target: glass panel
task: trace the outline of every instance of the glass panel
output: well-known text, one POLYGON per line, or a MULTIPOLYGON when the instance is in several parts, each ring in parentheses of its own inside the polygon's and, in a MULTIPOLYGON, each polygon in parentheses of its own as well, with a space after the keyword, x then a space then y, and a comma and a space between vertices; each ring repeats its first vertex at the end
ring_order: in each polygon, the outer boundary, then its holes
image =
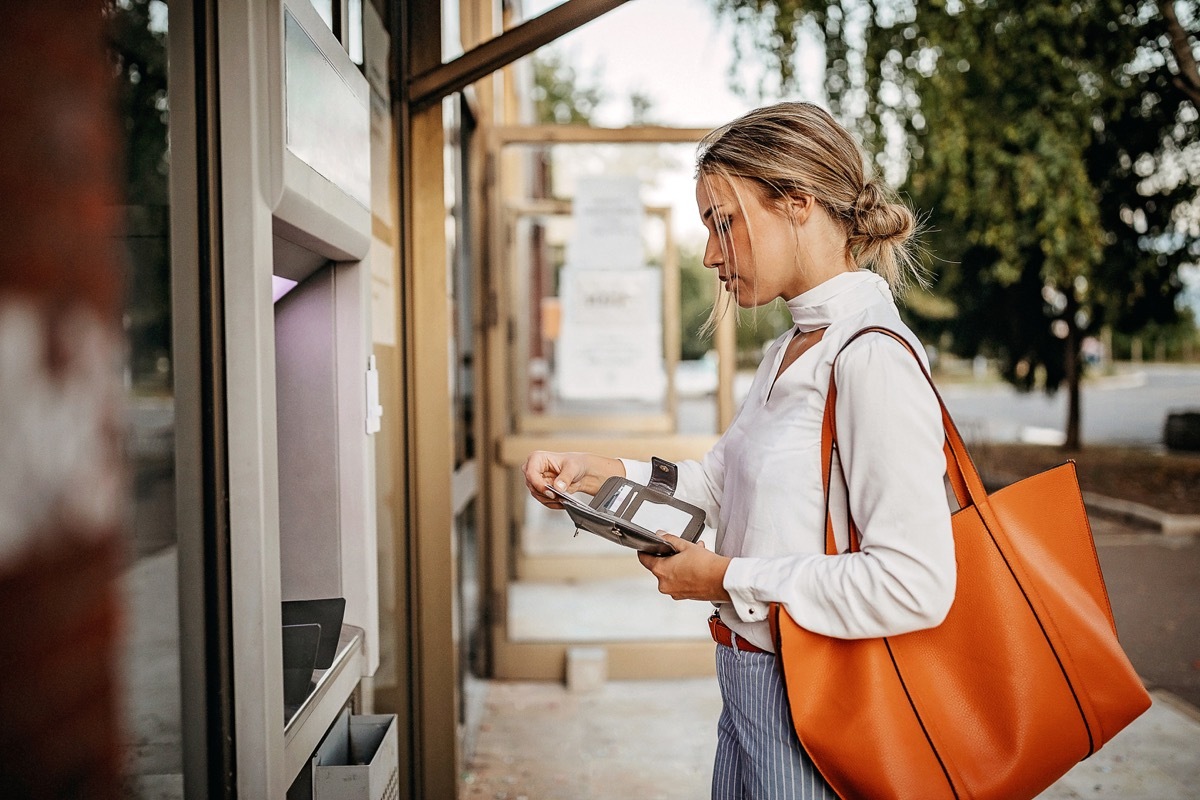
POLYGON ((183 797, 179 670, 179 635, 174 496, 174 422, 169 269, 168 184, 167 5, 157 0, 120 0, 109 7, 110 41, 125 136, 127 218, 125 324, 129 348, 126 368, 127 432, 126 448, 131 468, 131 562, 125 574, 130 620, 124 682, 130 740, 127 745, 127 794, 131 797, 183 797))
POLYGON ((699 334, 715 294, 715 276, 700 265, 706 234, 695 209, 692 173, 695 144, 597 144, 511 145, 505 165, 527 164, 514 170, 532 176, 520 196, 505 200, 510 222, 508 262, 512 266, 510 288, 518 352, 513 361, 522 429, 533 433, 576 429, 655 432, 715 433, 716 363, 712 340, 699 334))
POLYGON ((479 502, 473 499, 455 519, 455 536, 457 580, 454 601, 456 606, 454 621, 458 659, 459 694, 458 721, 463 760, 469 760, 475 748, 475 740, 484 714, 488 672, 487 644, 488 630, 484 622, 485 583, 481 556, 479 522, 479 502))
POLYGON ((506 4, 506 12, 512 16, 506 24, 511 27, 534 18, 543 14, 547 11, 563 4, 567 0, 527 0, 527 2, 516 4, 506 4))
MULTIPOLYGON (((734 69, 735 40, 727 20, 718 19, 710 0, 658 0, 650 3, 629 2, 564 35, 536 53, 537 59, 558 58, 570 72, 575 89, 592 88, 598 90, 598 101, 586 121, 595 126, 620 127, 632 124, 658 123, 679 127, 714 127, 729 121, 759 104, 752 99, 762 74, 750 57, 734 69), (741 98, 731 86, 731 80, 747 90, 741 98)), ((807 78, 797 99, 822 100, 824 95, 824 54, 819 42, 804 39, 796 73, 807 78)), ((536 0, 524 5, 526 20, 560 4, 557 0, 536 0)))
POLYGON ((366 110, 369 102, 365 89, 361 95, 344 80, 329 58, 347 58, 343 53, 324 54, 317 42, 319 31, 308 33, 292 14, 285 10, 285 76, 287 144, 289 150, 364 206, 370 208, 370 172, 369 153, 365 148, 346 147, 346 142, 359 142, 368 140, 369 115, 366 110), (340 120, 337 126, 327 124, 330 118, 340 120))
MULTIPOLYGON (((446 145, 444 149, 447 255, 451 286, 452 341, 451 390, 454 412, 452 417, 455 469, 463 476, 475 476, 475 361, 474 288, 478 271, 472 246, 472 210, 468 162, 474 121, 462 95, 456 94, 442 101, 446 145)), ((482 710, 483 685, 487 664, 486 629, 483 624, 484 581, 479 539, 479 504, 476 497, 455 497, 451 500, 462 509, 454 518, 455 575, 455 643, 458 659, 459 723, 463 732, 471 736, 478 726, 478 712, 482 710)), ((475 489, 456 489, 474 495, 475 489)), ((470 487, 472 479, 461 483, 470 487)))

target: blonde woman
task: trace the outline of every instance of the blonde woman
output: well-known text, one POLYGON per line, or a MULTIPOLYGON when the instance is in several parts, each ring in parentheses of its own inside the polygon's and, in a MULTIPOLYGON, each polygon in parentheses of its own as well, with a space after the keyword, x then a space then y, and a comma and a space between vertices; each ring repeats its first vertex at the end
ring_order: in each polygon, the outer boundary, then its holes
MULTIPOLYGON (((955 591, 955 565, 949 508, 944 489, 943 433, 939 404, 912 354, 890 337, 871 333, 850 343, 836 359, 838 442, 830 494, 840 555, 824 555, 825 490, 821 483, 820 444, 822 417, 833 360, 848 338, 863 327, 879 325, 900 333, 923 355, 923 348, 898 315, 891 290, 915 275, 910 243, 916 223, 911 212, 864 170, 864 158, 856 142, 827 112, 809 103, 783 103, 751 112, 704 137, 698 156, 696 200, 709 234, 704 259, 738 307, 753 308, 782 297, 796 323, 767 350, 743 405, 727 431, 703 460, 678 463, 676 496, 702 507, 716 532, 715 551, 670 536, 679 554, 663 558, 638 554, 665 595, 713 602, 718 678, 724 705, 720 721, 711 797, 719 800, 835 797, 796 740, 767 619, 768 604, 779 602, 799 625, 822 635, 850 639, 894 635, 938 625, 949 610, 955 591), (848 553, 848 517, 861 532, 861 551, 848 553)), ((557 508, 546 487, 594 493, 611 474, 649 483, 650 464, 581 453, 535 452, 524 465, 526 483, 535 498, 557 508)))

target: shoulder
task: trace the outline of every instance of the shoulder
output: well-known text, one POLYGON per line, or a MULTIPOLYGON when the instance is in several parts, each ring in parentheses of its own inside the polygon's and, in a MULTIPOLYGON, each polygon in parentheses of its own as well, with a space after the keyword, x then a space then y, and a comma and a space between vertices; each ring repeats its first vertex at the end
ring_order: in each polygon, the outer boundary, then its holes
POLYGON ((903 371, 921 375, 928 367, 928 359, 923 345, 915 334, 900 318, 893 307, 885 309, 875 309, 839 323, 830 333, 834 333, 830 355, 835 361, 837 380, 880 370, 892 371, 888 367, 899 367, 903 371), (879 328, 884 330, 868 330, 872 328, 879 328))

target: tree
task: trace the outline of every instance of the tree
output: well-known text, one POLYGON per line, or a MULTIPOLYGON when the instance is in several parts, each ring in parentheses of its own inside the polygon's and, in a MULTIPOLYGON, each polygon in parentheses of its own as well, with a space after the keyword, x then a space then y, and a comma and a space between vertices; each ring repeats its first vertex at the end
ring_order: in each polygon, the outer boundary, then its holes
POLYGON ((997 357, 1005 377, 1022 389, 1068 387, 1067 448, 1080 446, 1081 341, 1106 323, 1125 331, 1152 320, 1166 324, 1175 318, 1179 265, 1197 252, 1197 186, 1200 175, 1196 109, 1186 88, 1198 85, 1190 42, 1170 2, 1082 0, 1069 4, 1033 4, 1004 0, 922 2, 714 0, 718 10, 736 19, 778 67, 784 92, 796 86, 791 66, 806 24, 825 42, 830 108, 860 133, 884 174, 899 175, 902 188, 928 216, 930 250, 936 254, 934 292, 954 302, 957 312, 947 322, 914 316, 914 326, 926 333, 950 333, 953 351, 967 356, 982 352, 997 357))
POLYGON ((125 317, 130 347, 129 364, 134 386, 162 391, 171 386, 170 358, 171 353, 168 194, 169 159, 167 133, 168 115, 167 56, 164 3, 154 0, 109 0, 104 4, 109 60, 116 85, 118 112, 125 146, 123 157, 125 176, 124 193, 128 203, 125 245, 125 317))
POLYGON ((702 358, 711 348, 709 337, 701 335, 700 331, 709 314, 716 295, 715 286, 709 271, 703 266, 701 251, 684 248, 679 251, 680 275, 680 311, 681 359, 689 360, 702 358))
POLYGON ((164 5, 154 0, 110 0, 105 7, 109 45, 109 55, 118 87, 119 109, 126 139, 125 164, 127 194, 138 203, 160 205, 167 204, 167 178, 169 169, 167 153, 167 127, 168 121, 166 32, 152 25, 152 7, 164 5))
POLYGON ((535 118, 541 124, 589 124, 597 106, 602 102, 604 95, 598 85, 589 85, 580 80, 574 68, 565 61, 561 53, 554 50, 543 50, 538 52, 533 61, 534 83, 532 94, 535 105, 535 118))

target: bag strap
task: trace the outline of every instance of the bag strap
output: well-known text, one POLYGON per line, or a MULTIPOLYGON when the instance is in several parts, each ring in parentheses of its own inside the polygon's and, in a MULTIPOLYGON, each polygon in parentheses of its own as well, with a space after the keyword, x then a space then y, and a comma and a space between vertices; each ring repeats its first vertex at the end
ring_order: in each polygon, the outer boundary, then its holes
MULTIPOLYGON (((897 332, 883 326, 870 326, 858 330, 843 343, 831 363, 829 382, 822 425, 822 478, 825 491, 826 554, 833 555, 838 553, 830 510, 830 494, 832 471, 832 451, 837 448, 836 408, 837 391, 836 382, 836 360, 849 344, 867 333, 879 333, 892 337, 907 349, 914 358, 933 391, 941 409, 945 437, 944 450, 947 466, 947 476, 960 507, 975 506, 990 511, 985 488, 962 439, 930 374, 910 342, 897 332)), ((860 536, 851 515, 849 521, 850 552, 860 550, 860 536)))

